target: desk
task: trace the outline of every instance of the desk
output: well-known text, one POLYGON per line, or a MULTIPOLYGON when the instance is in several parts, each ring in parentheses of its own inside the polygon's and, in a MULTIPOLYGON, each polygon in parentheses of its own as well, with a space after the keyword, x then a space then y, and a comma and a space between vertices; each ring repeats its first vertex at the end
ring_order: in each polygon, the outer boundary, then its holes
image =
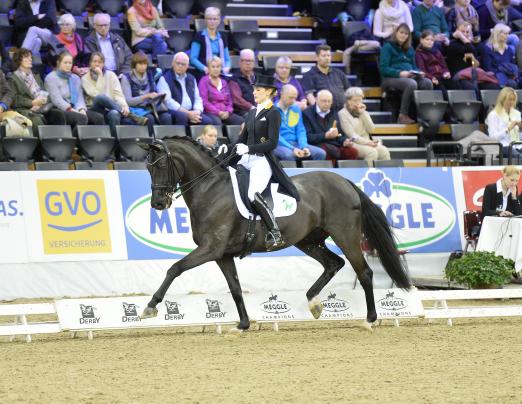
POLYGON ((518 273, 522 270, 522 218, 506 218, 502 217, 486 216, 483 222, 480 235, 477 246, 477 251, 489 251, 506 258, 512 259, 515 263, 515 268, 518 273))

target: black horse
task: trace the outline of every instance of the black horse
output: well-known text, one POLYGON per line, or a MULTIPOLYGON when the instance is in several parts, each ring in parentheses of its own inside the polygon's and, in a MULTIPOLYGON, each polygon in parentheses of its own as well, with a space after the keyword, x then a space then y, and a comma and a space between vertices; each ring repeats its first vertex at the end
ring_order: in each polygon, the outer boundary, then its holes
MULTIPOLYGON (((198 247, 174 264, 167 272, 166 278, 143 312, 142 318, 157 316, 157 304, 162 301, 171 283, 185 271, 210 261, 216 261, 224 275, 238 310, 240 321, 236 329, 245 331, 250 326, 234 261, 242 251, 248 223, 239 213, 236 207, 229 172, 203 147, 189 137, 168 139, 141 146, 149 151, 148 169, 152 180, 152 191, 151 206, 159 210, 169 208, 175 191, 180 190, 190 211, 191 223, 194 241, 198 247)), ((291 177, 301 196, 295 215, 277 219, 287 247, 293 245, 323 265, 324 271, 306 294, 314 318, 320 317, 322 306, 317 296, 323 288, 344 265, 345 261, 326 247, 325 240, 329 235, 342 251, 354 269, 365 293, 367 309, 367 321, 370 326, 377 318, 373 293, 372 272, 363 256, 360 246, 362 233, 376 250, 386 271, 398 287, 410 288, 410 281, 400 261, 393 235, 383 212, 357 186, 340 176, 331 172, 317 171, 291 177)), ((257 236, 254 252, 265 252, 265 229, 259 220, 255 229, 257 236)))

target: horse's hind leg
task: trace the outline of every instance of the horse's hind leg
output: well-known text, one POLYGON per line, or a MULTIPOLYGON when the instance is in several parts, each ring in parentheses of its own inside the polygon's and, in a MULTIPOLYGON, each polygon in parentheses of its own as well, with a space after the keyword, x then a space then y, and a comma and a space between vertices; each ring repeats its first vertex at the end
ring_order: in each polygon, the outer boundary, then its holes
POLYGON ((296 247, 309 256, 320 262, 325 269, 321 275, 308 291, 306 294, 312 314, 316 319, 320 317, 322 309, 322 307, 317 296, 326 285, 344 265, 344 260, 327 248, 323 239, 321 240, 308 240, 306 239, 296 244, 296 247))
POLYGON ((365 297, 367 308, 367 320, 370 324, 376 321, 377 317, 374 298, 373 287, 373 273, 366 261, 360 247, 360 232, 347 232, 345 228, 343 231, 338 233, 337 236, 332 235, 333 240, 341 249, 357 274, 358 279, 365 293, 365 297))
POLYGON ((239 281, 235 264, 232 256, 226 256, 216 262, 224 275, 237 308, 240 319, 240 321, 237 327, 238 330, 248 330, 250 323, 242 295, 241 285, 239 281))

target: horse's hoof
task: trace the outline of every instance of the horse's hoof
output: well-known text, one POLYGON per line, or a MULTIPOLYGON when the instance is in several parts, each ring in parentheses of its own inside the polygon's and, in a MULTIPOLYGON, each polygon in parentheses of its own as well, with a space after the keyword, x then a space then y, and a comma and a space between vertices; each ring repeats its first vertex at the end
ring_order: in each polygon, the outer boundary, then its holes
POLYGON ((372 329, 373 323, 368 322, 367 320, 362 320, 358 325, 363 329, 370 332, 373 332, 373 327, 372 329))
POLYGON ((228 332, 229 335, 241 335, 245 330, 235 327, 232 328, 228 330, 228 332))
POLYGON ((316 296, 309 301, 309 309, 314 318, 318 320, 322 312, 323 306, 321 302, 317 296, 316 296))
POLYGON ((147 306, 144 310, 141 316, 141 319, 153 318, 157 316, 158 312, 159 311, 155 308, 152 308, 147 306))

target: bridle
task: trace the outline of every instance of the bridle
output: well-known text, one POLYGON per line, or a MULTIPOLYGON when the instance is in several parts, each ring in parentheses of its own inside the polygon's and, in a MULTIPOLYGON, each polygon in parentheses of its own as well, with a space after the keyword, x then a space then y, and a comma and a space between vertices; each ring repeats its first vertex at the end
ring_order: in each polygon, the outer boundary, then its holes
MULTIPOLYGON (((161 160, 166 159, 167 165, 167 183, 165 184, 152 183, 152 191, 159 191, 164 193, 167 198, 167 210, 172 204, 172 202, 180 197, 198 184, 214 170, 220 166, 220 164, 214 165, 193 179, 183 184, 180 181, 184 174, 184 170, 181 174, 176 165, 174 156, 163 140, 156 139, 155 144, 159 144, 164 149, 164 153, 151 163, 147 163, 148 167, 153 167, 158 164, 161 160), (176 183, 176 175, 178 179, 176 183)), ((234 149, 229 155, 221 161, 221 164, 230 162, 229 161, 237 155, 234 149)))

